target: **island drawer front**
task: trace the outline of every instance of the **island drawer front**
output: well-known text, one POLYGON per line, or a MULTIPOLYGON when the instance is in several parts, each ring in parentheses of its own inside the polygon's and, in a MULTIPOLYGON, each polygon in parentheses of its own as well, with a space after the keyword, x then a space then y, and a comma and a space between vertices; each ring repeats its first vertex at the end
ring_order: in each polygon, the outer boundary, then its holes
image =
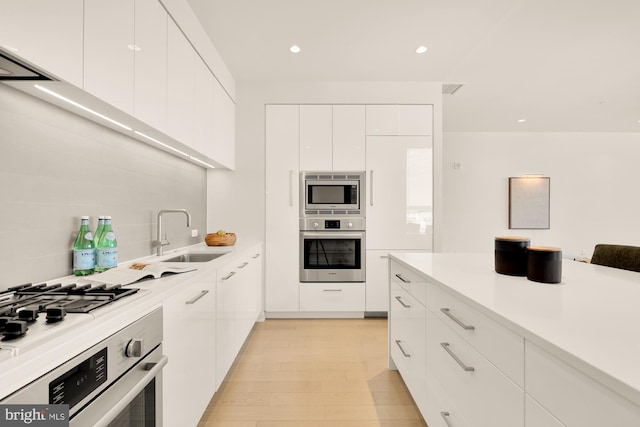
POLYGON ((455 406, 454 401, 447 393, 447 392, 431 373, 428 366, 426 375, 427 391, 427 401, 426 410, 424 413, 424 418, 429 427, 473 427, 464 417, 459 409, 455 406))
POLYGON ((562 423, 543 407, 528 395, 525 395, 525 426, 528 427, 567 427, 562 423))
POLYGON ((524 389, 524 338, 480 312, 458 298, 443 290, 437 284, 429 283, 428 288, 428 294, 427 307, 455 332, 502 371, 518 385, 524 389))
POLYGON ((413 270, 397 262, 391 262, 390 271, 390 277, 391 281, 397 283, 409 293, 419 300, 422 304, 426 306, 426 282, 425 278, 413 270))
POLYGON ((390 304, 390 320, 389 324, 390 332, 390 355, 393 360, 419 409, 423 412, 425 408, 426 398, 426 385, 425 381, 426 363, 426 308, 396 283, 392 283, 390 293, 391 297, 390 304))
POLYGON ((577 369, 573 367, 531 342, 527 341, 525 354, 526 378, 526 392, 537 401, 567 427, 635 426, 640 425, 640 407, 577 369))
POLYGON ((427 309, 427 357, 428 369, 445 389, 450 396, 455 396, 457 406, 467 420, 472 420, 474 427, 524 427, 524 391, 438 318, 433 312, 427 309))
POLYGON ((300 307, 301 311, 365 311, 365 288, 364 283, 300 283, 300 307))

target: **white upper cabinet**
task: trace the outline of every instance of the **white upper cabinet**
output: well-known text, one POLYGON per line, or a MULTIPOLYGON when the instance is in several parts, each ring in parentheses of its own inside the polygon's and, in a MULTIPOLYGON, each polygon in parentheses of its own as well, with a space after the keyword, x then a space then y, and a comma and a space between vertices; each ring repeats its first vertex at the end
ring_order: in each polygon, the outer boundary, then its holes
POLYGON ((134 116, 140 120, 163 132, 166 132, 167 85, 167 13, 157 0, 135 0, 135 39, 134 116))
POLYGON ((333 156, 332 147, 332 105, 300 105, 300 170, 305 171, 328 171, 332 170, 332 160, 333 156))
POLYGON ((300 170, 305 171, 352 171, 365 169, 365 105, 300 105, 300 170))
POLYGON ((214 141, 214 77, 199 56, 195 56, 195 82, 194 105, 194 135, 193 148, 208 157, 215 158, 214 141))
POLYGON ((428 136, 368 136, 366 146, 367 177, 368 193, 366 199, 367 249, 432 249, 432 223, 432 138, 428 136))
POLYGON ((168 50, 167 91, 167 134, 181 142, 192 147, 194 138, 194 114, 195 92, 195 53, 188 41, 174 22, 169 18, 168 23, 168 50))
POLYGON ((365 105, 333 105, 333 170, 338 171, 343 171, 365 170, 365 105))
POLYGON ((222 164, 232 169, 235 167, 235 103, 218 81, 214 79, 213 84, 214 95, 213 96, 213 134, 214 145, 213 158, 222 164))
POLYGON ((129 114, 134 115, 134 51, 135 47, 134 20, 134 2, 127 0, 85 0, 84 23, 84 90, 129 114))
POLYGON ((367 105, 366 110, 366 135, 432 135, 433 129, 433 105, 367 105))
POLYGON ((0 47, 8 52, 21 58, 31 63, 61 79, 81 88, 83 83, 83 0, 20 0, 18 1, 2 1, 0 16, 0 47))

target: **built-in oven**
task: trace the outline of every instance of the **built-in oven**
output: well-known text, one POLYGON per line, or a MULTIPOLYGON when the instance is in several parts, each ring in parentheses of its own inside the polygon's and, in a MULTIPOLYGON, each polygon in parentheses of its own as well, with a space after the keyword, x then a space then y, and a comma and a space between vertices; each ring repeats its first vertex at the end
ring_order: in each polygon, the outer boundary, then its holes
POLYGON ((336 215, 365 217, 365 204, 363 199, 365 192, 365 172, 300 172, 300 217, 336 215))
POLYGON ((73 427, 99 426, 114 427, 162 427, 162 370, 168 361, 162 350, 162 309, 158 308, 69 360, 1 401, 1 405, 16 405, 22 407, 30 405, 68 405, 69 425, 73 427))
POLYGON ((349 218, 331 217, 329 218, 300 218, 300 282, 365 282, 365 218, 349 218))

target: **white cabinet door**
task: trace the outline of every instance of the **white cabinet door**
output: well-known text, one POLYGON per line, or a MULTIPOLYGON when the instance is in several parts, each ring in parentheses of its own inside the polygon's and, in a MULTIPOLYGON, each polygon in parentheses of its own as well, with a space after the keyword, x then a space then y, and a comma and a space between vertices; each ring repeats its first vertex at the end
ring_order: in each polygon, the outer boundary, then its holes
POLYGON ((235 166, 235 103, 218 81, 214 80, 213 84, 214 92, 213 117, 214 147, 212 158, 232 170, 235 166))
POLYGON ((419 135, 428 136, 432 135, 433 125, 433 105, 367 105, 366 110, 366 135, 396 135, 417 136, 419 135))
POLYGON ((387 312, 389 305, 389 262, 388 251, 384 250, 366 250, 366 312, 387 312))
POLYGON ((270 312, 299 311, 299 208, 298 129, 299 107, 295 105, 266 105, 266 222, 265 271, 265 311, 270 312))
POLYGON ((331 171, 333 154, 332 151, 332 105, 301 105, 299 122, 300 124, 300 158, 299 165, 301 171, 331 171))
POLYGON ((368 136, 366 142, 366 156, 368 185, 367 204, 367 249, 432 249, 432 138, 428 137, 368 136))
POLYGON ((192 148, 193 148, 204 155, 213 159, 215 155, 214 142, 214 86, 215 78, 200 57, 195 56, 195 74, 194 115, 194 138, 192 148))
POLYGON ((163 369, 163 421, 165 426, 196 425, 201 417, 215 391, 215 288, 215 274, 208 280, 194 281, 179 293, 163 301, 163 350, 171 362, 163 369))
POLYGON ((134 116, 138 119, 163 132, 166 132, 167 84, 167 13, 157 0, 135 0, 135 47, 134 116))
POLYGON ((333 105, 333 171, 360 171, 365 170, 365 105, 333 105))
POLYGON ((117 108, 133 116, 134 82, 134 51, 135 47, 134 32, 134 2, 127 0, 114 0, 110 1, 94 0, 84 0, 84 90, 117 108))
POLYGON ((81 88, 83 83, 83 0, 22 0, 18 1, 2 1, 0 17, 0 48, 29 62, 61 79, 81 88))
POLYGON ((528 395, 525 395, 525 427, 566 427, 558 420, 549 412, 528 395))
POLYGON ((217 272, 218 278, 216 288, 216 308, 215 312, 216 322, 215 329, 216 349, 215 371, 216 390, 220 387, 236 357, 237 337, 236 329, 237 323, 236 298, 238 294, 236 290, 241 279, 237 274, 235 260, 221 267, 217 272))
POLYGON ((195 73, 195 53, 188 41, 172 19, 168 19, 168 54, 167 83, 167 134, 179 141, 189 146, 193 146, 194 132, 195 73))

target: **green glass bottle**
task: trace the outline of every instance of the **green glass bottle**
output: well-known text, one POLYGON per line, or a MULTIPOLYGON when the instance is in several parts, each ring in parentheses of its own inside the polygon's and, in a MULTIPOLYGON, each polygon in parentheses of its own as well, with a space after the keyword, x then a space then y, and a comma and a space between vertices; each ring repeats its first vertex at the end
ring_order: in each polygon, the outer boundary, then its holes
POLYGON ((103 232, 104 228, 105 216, 99 216, 98 224, 95 232, 93 238, 94 236, 94 242, 97 248, 97 245, 103 232))
POLYGON ((118 261, 117 248, 117 241, 111 225, 111 216, 105 216, 103 232, 96 246, 97 262, 95 269, 96 272, 102 272, 117 266, 118 261))
POLYGON ((73 247, 73 274, 77 276, 83 276, 93 274, 96 266, 96 251, 93 236, 89 229, 89 216, 81 216, 81 225, 73 247))

